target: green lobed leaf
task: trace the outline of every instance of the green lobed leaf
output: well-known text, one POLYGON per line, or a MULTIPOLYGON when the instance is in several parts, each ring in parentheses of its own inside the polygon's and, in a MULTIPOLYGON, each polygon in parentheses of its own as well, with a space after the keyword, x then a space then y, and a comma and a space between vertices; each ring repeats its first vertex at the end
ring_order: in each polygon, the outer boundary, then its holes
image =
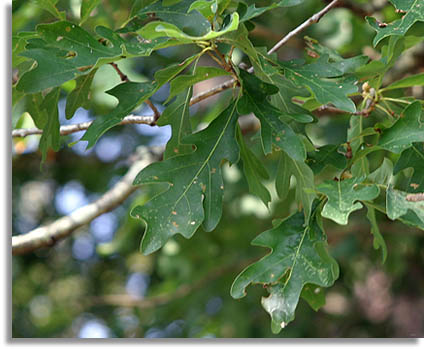
POLYGON ((330 63, 329 64, 344 74, 355 73, 357 69, 365 65, 369 60, 369 56, 361 55, 357 56, 348 58, 344 58, 336 51, 320 44, 318 41, 310 37, 304 37, 307 45, 307 53, 318 58, 322 56, 329 56, 330 63))
POLYGON ((278 194, 281 199, 285 198, 289 189, 290 179, 293 174, 296 180, 296 201, 303 205, 306 223, 310 218, 312 204, 316 196, 315 194, 314 174, 310 167, 303 161, 297 161, 290 157, 285 152, 281 152, 276 178, 276 189, 278 194))
POLYGON ((295 318, 295 312, 303 287, 308 284, 312 284, 324 287, 330 287, 338 277, 339 269, 336 262, 327 251, 326 236, 313 218, 306 227, 304 223, 304 215, 300 212, 292 215, 275 227, 262 233, 252 241, 252 245, 270 248, 271 252, 263 258, 244 269, 236 278, 231 287, 231 297, 236 298, 241 298, 245 296, 247 287, 251 284, 261 283, 265 286, 270 294, 267 298, 262 298, 262 305, 272 318, 272 328, 279 331, 295 318))
POLYGON ((88 141, 87 148, 91 148, 106 131, 120 123, 124 117, 128 115, 139 105, 153 94, 156 90, 155 84, 148 82, 139 83, 137 82, 124 82, 105 92, 117 98, 119 102, 117 106, 108 114, 103 116, 97 117, 80 140, 88 141))
POLYGON ((93 69, 89 74, 81 76, 76 79, 76 87, 68 94, 66 102, 65 115, 67 119, 71 119, 73 116, 76 110, 80 107, 87 109, 90 107, 90 99, 91 95, 90 93, 90 89, 94 76, 96 73, 97 69, 93 69))
POLYGON ((242 133, 238 127, 237 134, 237 138, 240 150, 240 154, 243 162, 243 171, 249 187, 249 191, 260 198, 267 207, 269 202, 271 201, 271 196, 269 192, 262 182, 264 180, 270 179, 267 171, 259 159, 255 155, 246 145, 243 138, 242 133))
POLYGON ((313 152, 309 152, 308 155, 307 163, 315 174, 319 174, 327 165, 329 165, 341 170, 345 168, 347 164, 347 160, 345 156, 338 152, 339 145, 334 145, 330 144, 318 148, 313 152))
POLYGON ((400 153, 407 148, 411 146, 413 142, 424 142, 424 132, 423 109, 420 102, 416 101, 405 108, 397 121, 393 125, 391 128, 384 130, 380 137, 378 145, 385 149, 395 153, 400 153))
POLYGON ((396 175, 401 171, 407 168, 413 168, 413 173, 411 177, 408 182, 407 188, 404 190, 411 193, 416 192, 424 192, 424 143, 413 143, 413 146, 403 151, 400 156, 394 167, 393 174, 396 175))
POLYGON ((164 182, 169 183, 169 188, 156 196, 144 205, 135 207, 131 212, 132 217, 145 220, 147 226, 140 248, 145 255, 160 249, 170 237, 176 234, 180 234, 189 239, 203 222, 204 230, 212 231, 220 220, 222 211, 222 200, 224 187, 220 166, 223 158, 235 164, 239 158, 239 149, 235 137, 235 131, 237 116, 235 102, 223 111, 207 128, 184 139, 184 143, 196 145, 196 150, 189 154, 171 157, 164 161, 152 164, 139 173, 134 181, 135 185, 164 182))
POLYGON ((247 113, 252 112, 261 121, 261 133, 264 150, 266 154, 272 152, 272 144, 281 149, 297 161, 304 161, 306 157, 305 146, 289 125, 280 119, 281 112, 267 101, 268 96, 277 92, 278 90, 275 86, 264 82, 253 75, 241 70, 240 72, 243 84, 244 95, 237 106, 242 113, 247 113))
POLYGON ((80 17, 80 25, 87 20, 92 12, 98 5, 100 1, 101 0, 85 0, 81 2, 80 17))
POLYGON ((17 89, 26 93, 36 93, 48 88, 62 85, 66 81, 74 79, 79 76, 87 74, 93 69, 103 64, 119 60, 123 54, 138 56, 148 55, 162 44, 164 40, 153 40, 149 42, 127 43, 110 29, 103 27, 97 27, 96 31, 110 42, 110 45, 104 45, 79 26, 67 21, 61 21, 48 24, 41 24, 36 27, 39 38, 29 38, 26 48, 20 55, 36 60, 37 64, 35 68, 25 73, 18 82, 17 89))
POLYGON ((168 98, 166 102, 172 99, 176 95, 180 93, 185 89, 199 82, 212 78, 226 75, 230 75, 230 73, 220 68, 203 66, 201 66, 196 68, 195 73, 186 75, 181 75, 172 80, 170 84, 170 93, 168 98))
MULTIPOLYGON (((386 192, 386 212, 388 217, 392 220, 402 218, 410 213, 411 214, 413 213, 417 220, 415 226, 423 230, 424 228, 424 201, 415 201, 409 200, 409 195, 415 195, 394 189, 391 185, 389 185, 386 192)), ((410 223, 415 220, 409 219, 410 223)))
POLYGON ((343 72, 328 62, 328 56, 323 55, 314 63, 302 65, 297 61, 278 62, 284 72, 286 77, 298 85, 304 86, 310 89, 313 94, 318 101, 323 104, 331 103, 336 107, 345 111, 352 112, 356 112, 356 107, 352 100, 348 98, 349 94, 357 92, 354 78, 339 79, 329 79, 342 76, 343 72), (325 81, 323 78, 327 78, 325 81))
POLYGON ((366 19, 369 24, 377 33, 373 41, 373 45, 376 46, 380 41, 386 37, 391 36, 401 36, 405 35, 409 28, 415 23, 419 21, 424 22, 424 4, 423 0, 404 0, 402 1, 392 1, 394 6, 399 10, 406 12, 401 18, 396 20, 391 23, 381 26, 378 23, 373 17, 366 17, 366 19))
POLYGON ((371 206, 367 204, 366 203, 367 211, 367 217, 370 222, 371 226, 371 233, 373 236, 373 246, 375 250, 381 249, 382 255, 382 262, 383 264, 386 260, 387 256, 387 248, 386 243, 381 233, 380 232, 379 227, 376 220, 376 216, 375 209, 371 206))
POLYGON ((204 34, 199 36, 195 36, 189 35, 173 24, 165 22, 155 21, 147 24, 137 32, 146 39, 153 39, 163 37, 168 37, 176 39, 184 43, 190 43, 198 41, 205 41, 213 39, 221 36, 229 32, 233 31, 237 29, 239 24, 239 18, 236 12, 231 15, 231 20, 225 27, 218 31, 212 30, 211 28, 204 34))
POLYGON ((407 77, 392 83, 386 87, 380 90, 383 91, 381 92, 385 91, 402 88, 406 88, 414 86, 423 86, 424 84, 424 74, 422 73, 418 73, 420 74, 411 75, 407 77))
POLYGON ((379 188, 375 185, 363 186, 360 184, 364 181, 365 177, 355 177, 345 180, 331 180, 321 183, 317 188, 318 191, 324 194, 328 197, 328 201, 323 208, 322 212, 322 216, 332 220, 341 225, 346 225, 348 222, 348 218, 351 212, 362 208, 362 204, 357 200, 372 200, 379 195, 379 188))
MULTIPOLYGON (((282 75, 280 69, 279 69, 271 64, 271 59, 267 54, 266 50, 262 48, 258 48, 257 51, 262 72, 266 80, 270 83, 278 87, 279 91, 271 97, 272 104, 279 109, 284 117, 303 123, 308 123, 314 121, 314 118, 310 112, 297 104, 293 103, 292 98, 303 96, 308 96, 309 92, 304 88, 296 85, 282 75)), ((275 60, 273 60, 274 64, 277 64, 275 60)))
POLYGON ((382 162, 380 166, 373 172, 368 175, 368 180, 375 184, 388 185, 392 177, 393 169, 393 163, 389 159, 385 157, 382 162))
POLYGON ((171 24, 173 28, 177 28, 177 32, 190 36, 200 37, 208 33, 211 29, 211 24, 199 11, 195 10, 188 12, 193 2, 192 0, 183 0, 168 6, 164 1, 160 2, 158 1, 142 8, 137 11, 135 15, 142 20, 146 19, 150 16, 154 15, 154 18, 162 20, 164 24, 171 24))

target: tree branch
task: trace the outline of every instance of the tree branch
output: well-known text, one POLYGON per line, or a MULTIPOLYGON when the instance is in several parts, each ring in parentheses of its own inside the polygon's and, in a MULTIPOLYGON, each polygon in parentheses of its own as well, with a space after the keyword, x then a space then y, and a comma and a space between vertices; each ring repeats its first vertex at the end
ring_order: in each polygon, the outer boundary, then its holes
POLYGON ((110 211, 119 205, 138 188, 132 184, 135 177, 140 171, 151 163, 158 160, 163 150, 162 147, 149 149, 142 147, 138 151, 137 158, 129 169, 125 176, 97 200, 72 212, 70 215, 62 217, 48 225, 40 227, 25 234, 12 237, 12 251, 13 255, 23 254, 43 247, 51 246, 59 240, 68 236, 78 228, 88 223, 97 217, 106 212, 110 211))
MULTIPOLYGON (((135 124, 146 124, 151 125, 155 120, 155 116, 147 116, 129 115, 122 120, 118 125, 135 124)), ((92 121, 86 122, 77 124, 61 126, 60 129, 60 135, 66 135, 80 131, 87 130, 92 123, 92 121)), ((12 130, 12 137, 25 137, 31 135, 43 134, 43 130, 36 128, 27 128, 25 129, 18 129, 12 130)))

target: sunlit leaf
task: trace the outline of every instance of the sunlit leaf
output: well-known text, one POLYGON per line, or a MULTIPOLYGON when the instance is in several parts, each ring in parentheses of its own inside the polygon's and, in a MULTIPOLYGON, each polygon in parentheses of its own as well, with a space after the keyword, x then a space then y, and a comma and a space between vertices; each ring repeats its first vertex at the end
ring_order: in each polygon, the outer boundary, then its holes
POLYGON ((231 17, 231 21, 222 29, 217 31, 210 29, 204 34, 199 36, 194 36, 186 34, 186 33, 173 24, 159 21, 151 22, 146 25, 141 29, 138 32, 141 36, 147 39, 154 39, 162 37, 168 37, 176 39, 184 43, 189 43, 199 41, 205 41, 213 39, 235 30, 238 28, 239 18, 237 13, 233 13, 231 17))
POLYGON ((332 220, 339 224, 343 225, 347 224, 350 213, 363 207, 359 200, 372 200, 379 195, 379 188, 375 185, 361 185, 365 178, 363 177, 354 177, 346 180, 332 180, 321 183, 317 188, 318 191, 324 194, 328 197, 328 201, 323 208, 322 212, 322 216, 332 220))

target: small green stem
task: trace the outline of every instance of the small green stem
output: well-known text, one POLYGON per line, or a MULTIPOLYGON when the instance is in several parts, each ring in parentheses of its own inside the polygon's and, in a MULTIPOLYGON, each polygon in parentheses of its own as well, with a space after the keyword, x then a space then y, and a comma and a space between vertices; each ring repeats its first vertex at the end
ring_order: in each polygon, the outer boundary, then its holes
POLYGON ((375 104, 375 106, 379 109, 383 111, 389 116, 392 118, 393 117, 385 108, 378 104, 375 104))
POLYGON ((393 98, 387 97, 382 97, 381 100, 385 101, 389 101, 393 102, 398 103, 410 104, 411 102, 400 99, 393 98))

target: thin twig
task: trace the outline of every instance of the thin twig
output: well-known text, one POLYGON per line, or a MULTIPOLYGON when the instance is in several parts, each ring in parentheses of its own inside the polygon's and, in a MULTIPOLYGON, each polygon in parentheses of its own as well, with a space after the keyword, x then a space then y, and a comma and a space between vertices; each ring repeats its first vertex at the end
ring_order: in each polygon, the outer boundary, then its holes
POLYGON ((137 159, 129 169, 125 176, 106 192, 97 200, 85 206, 79 208, 68 215, 60 218, 50 224, 35 229, 25 234, 12 237, 12 251, 13 255, 23 254, 44 247, 51 246, 60 240, 68 236, 74 231, 80 227, 90 222, 97 217, 106 212, 110 211, 119 205, 139 187, 133 185, 133 181, 135 177, 140 171, 151 163, 158 160, 162 152, 163 148, 151 148, 141 147, 138 152, 137 159))
POLYGON ((318 22, 326 13, 338 4, 339 0, 334 0, 330 3, 320 11, 315 14, 308 19, 296 28, 290 32, 281 40, 271 48, 268 52, 268 54, 274 53, 275 52, 281 47, 287 43, 291 38, 299 33, 311 25, 318 22))
POLYGON ((154 115, 154 119, 151 124, 151 125, 155 125, 157 121, 161 115, 160 113, 153 103, 148 99, 146 99, 145 102, 151 109, 153 111, 154 115))
POLYGON ((110 63, 110 64, 116 71, 120 77, 120 78, 122 82, 126 82, 129 81, 128 77, 121 71, 116 63, 110 63))
MULTIPOLYGON (((155 120, 155 116, 147 116, 129 115, 124 118, 118 125, 137 124, 146 124, 151 125, 155 120)), ((82 123, 70 125, 65 125, 60 127, 60 135, 69 135, 69 134, 85 130, 92 124, 92 121, 82 123)), ((26 128, 22 129, 18 129, 12 130, 12 137, 25 137, 31 135, 39 135, 43 133, 43 130, 36 128, 26 128)))
POLYGON ((206 51, 206 52, 217 64, 223 68, 225 68, 222 62, 210 51, 206 51))
POLYGON ((190 103, 188 104, 192 105, 219 93, 229 88, 234 86, 235 80, 231 79, 212 88, 206 91, 204 91, 191 98, 190 103))

